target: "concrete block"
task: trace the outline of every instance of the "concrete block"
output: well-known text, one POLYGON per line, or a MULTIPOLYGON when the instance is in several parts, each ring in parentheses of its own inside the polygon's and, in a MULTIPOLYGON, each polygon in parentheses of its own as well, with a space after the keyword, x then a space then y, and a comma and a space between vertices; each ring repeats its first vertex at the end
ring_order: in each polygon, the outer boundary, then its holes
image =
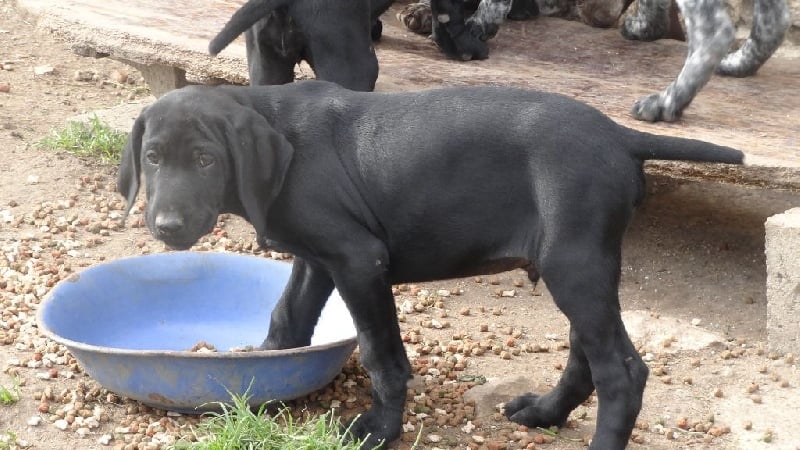
POLYGON ((768 218, 765 225, 766 231, 766 242, 765 246, 767 273, 767 323, 768 343, 771 350, 800 354, 800 208, 794 208, 782 213, 768 218))

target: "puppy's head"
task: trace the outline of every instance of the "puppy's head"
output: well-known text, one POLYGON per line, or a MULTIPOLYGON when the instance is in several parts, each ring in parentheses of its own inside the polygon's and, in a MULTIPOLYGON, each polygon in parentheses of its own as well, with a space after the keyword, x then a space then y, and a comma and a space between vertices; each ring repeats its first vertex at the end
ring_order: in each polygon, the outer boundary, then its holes
POLYGON ((144 176, 146 198, 145 221, 151 234, 174 249, 187 249, 212 230, 220 213, 231 212, 242 215, 252 223, 261 238, 266 233, 266 215, 270 204, 280 190, 293 153, 292 145, 254 110, 239 103, 219 88, 189 87, 169 93, 144 110, 137 119, 123 151, 117 183, 118 190, 127 200, 129 213, 139 191, 140 177, 144 176))

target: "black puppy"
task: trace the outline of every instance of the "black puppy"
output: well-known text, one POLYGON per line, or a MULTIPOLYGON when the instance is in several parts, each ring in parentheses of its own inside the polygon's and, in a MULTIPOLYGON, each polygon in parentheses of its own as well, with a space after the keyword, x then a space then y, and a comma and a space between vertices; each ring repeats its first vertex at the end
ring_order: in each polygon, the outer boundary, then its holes
POLYGON ((410 367, 401 339, 391 287, 396 283, 429 281, 525 268, 533 280, 543 277, 554 299, 571 323, 569 359, 560 382, 549 394, 521 396, 508 404, 505 413, 512 421, 532 427, 558 425, 596 389, 599 400, 597 427, 591 449, 624 449, 639 411, 648 371, 628 337, 621 320, 618 293, 622 236, 635 207, 644 196, 643 160, 672 159, 742 164, 742 152, 700 141, 653 135, 622 127, 593 108, 561 95, 494 87, 457 88, 401 93, 358 93, 316 80, 279 86, 245 87, 186 87, 163 96, 138 117, 123 154, 118 181, 119 190, 133 205, 144 173, 147 199, 145 217, 150 233, 175 249, 187 249, 213 228, 220 212, 242 215, 254 226, 260 244, 296 255, 291 278, 273 314, 263 349, 278 349, 308 345, 322 307, 335 285, 342 295, 357 328, 361 359, 372 380, 372 407, 353 424, 352 433, 372 445, 399 437, 410 367))
POLYGON ((319 79, 335 82, 349 89, 364 91, 373 91, 378 74, 378 62, 371 41, 380 38, 382 24, 378 18, 391 4, 393 0, 250 0, 234 13, 230 20, 210 43, 209 52, 215 56, 241 34, 245 33, 248 66, 251 85, 267 85, 288 83, 294 80, 294 66, 302 60, 307 61, 319 79))

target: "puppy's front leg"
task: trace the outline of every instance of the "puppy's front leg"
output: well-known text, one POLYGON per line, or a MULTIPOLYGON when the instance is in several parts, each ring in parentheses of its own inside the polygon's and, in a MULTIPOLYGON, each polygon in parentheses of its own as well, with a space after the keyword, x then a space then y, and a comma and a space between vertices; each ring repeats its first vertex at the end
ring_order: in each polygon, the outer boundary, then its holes
POLYGON ((326 271, 301 258, 296 257, 292 268, 292 272, 288 283, 278 303, 272 313, 268 335, 260 347, 264 350, 294 348, 310 345, 312 335, 322 310, 334 287, 333 282, 326 271))
POLYGON ((361 448, 369 449, 387 444, 399 437, 402 431, 402 416, 411 369, 401 339, 395 305, 387 272, 388 254, 381 243, 373 242, 372 249, 360 247, 345 255, 343 263, 338 263, 333 276, 336 286, 345 302, 356 325, 361 361, 370 376, 372 387, 372 407, 355 419, 349 429, 353 438, 365 440, 361 448))

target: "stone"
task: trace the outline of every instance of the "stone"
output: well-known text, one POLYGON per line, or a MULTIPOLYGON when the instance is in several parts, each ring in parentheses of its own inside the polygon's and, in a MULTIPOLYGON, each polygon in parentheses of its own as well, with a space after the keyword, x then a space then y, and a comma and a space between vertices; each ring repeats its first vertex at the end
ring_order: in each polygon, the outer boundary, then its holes
POLYGON ((658 353, 672 353, 688 350, 695 350, 722 345, 725 341, 724 337, 699 327, 699 322, 686 322, 676 318, 663 315, 655 316, 647 311, 639 310, 623 311, 622 316, 625 327, 631 339, 634 343, 642 346, 647 352, 658 353), (665 345, 666 341, 670 345, 665 345))
POLYGON ((501 403, 505 403, 520 395, 533 391, 546 392, 550 388, 544 387, 534 389, 535 385, 533 381, 523 376, 512 376, 514 377, 491 378, 484 384, 475 386, 465 392, 463 398, 465 402, 475 401, 475 417, 485 417, 494 414, 497 410, 496 406, 501 403))
POLYGON ((766 237, 765 246, 767 273, 767 324, 768 344, 771 350, 783 352, 800 353, 800 304, 800 208, 793 208, 783 213, 769 217, 765 224, 766 237))

